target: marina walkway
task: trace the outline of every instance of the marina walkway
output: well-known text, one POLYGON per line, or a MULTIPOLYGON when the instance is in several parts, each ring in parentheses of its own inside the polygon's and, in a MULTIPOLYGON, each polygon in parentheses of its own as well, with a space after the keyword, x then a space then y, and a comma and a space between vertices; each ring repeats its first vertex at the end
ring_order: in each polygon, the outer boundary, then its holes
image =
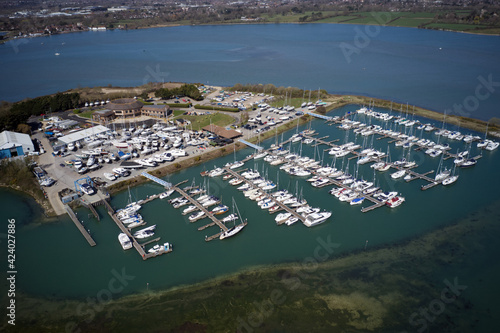
POLYGON ((334 118, 329 116, 323 115, 322 115, 310 112, 307 112, 306 114, 317 118, 325 120, 330 121, 334 118))
POLYGON ((264 148, 255 144, 249 142, 243 139, 238 139, 238 141, 246 145, 259 151, 263 149, 264 149, 264 148))
POLYGON ((172 184, 168 182, 154 176, 145 171, 141 173, 141 175, 163 186, 166 188, 168 188, 172 187, 172 184))

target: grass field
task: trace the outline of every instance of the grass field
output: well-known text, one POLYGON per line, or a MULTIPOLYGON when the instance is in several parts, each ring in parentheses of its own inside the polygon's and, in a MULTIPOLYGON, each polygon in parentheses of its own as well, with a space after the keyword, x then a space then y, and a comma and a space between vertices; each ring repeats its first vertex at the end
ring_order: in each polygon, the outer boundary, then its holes
POLYGON ((333 16, 335 17, 330 17, 316 21, 314 22, 319 23, 341 23, 347 21, 348 21, 359 18, 357 17, 359 16, 333 16))
POLYGON ((458 31, 469 31, 478 29, 483 28, 487 28, 487 26, 480 25, 462 24, 456 24, 436 23, 432 23, 425 26, 426 28, 439 29, 451 30, 458 31))
POLYGON ((180 118, 191 121, 193 131, 194 130, 199 130, 204 127, 211 124, 217 125, 223 127, 225 127, 233 123, 236 120, 232 116, 222 113, 216 112, 218 113, 213 113, 209 115, 198 116, 194 116, 188 115, 180 117, 180 118))
POLYGON ((78 116, 86 118, 91 119, 92 114, 96 111, 98 110, 90 110, 88 111, 82 112, 78 114, 78 116))
POLYGON ((431 23, 432 19, 433 18, 413 18, 401 17, 389 23, 388 25, 392 26, 407 27, 417 27, 423 24, 431 23))
MULTIPOLYGON (((308 100, 308 96, 306 96, 305 99, 299 98, 293 98, 290 100, 289 98, 286 104, 297 108, 301 106, 302 102, 307 102, 308 100)), ((273 107, 282 107, 284 103, 284 99, 279 99, 270 104, 273 107)), ((317 100, 312 96, 311 99, 315 101, 317 100)), ((317 93, 316 96, 317 98, 317 93)))

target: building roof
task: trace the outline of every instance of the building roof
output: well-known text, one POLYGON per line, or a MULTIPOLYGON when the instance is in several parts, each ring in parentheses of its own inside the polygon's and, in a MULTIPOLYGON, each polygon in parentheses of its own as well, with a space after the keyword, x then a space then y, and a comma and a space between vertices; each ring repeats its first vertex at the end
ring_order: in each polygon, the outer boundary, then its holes
POLYGON ((117 99, 112 101, 106 105, 107 108, 114 111, 117 110, 126 110, 139 109, 144 105, 141 102, 132 98, 124 98, 120 99, 117 99))
POLYGON ((210 132, 218 136, 229 139, 233 139, 242 135, 241 133, 234 130, 228 130, 222 127, 215 125, 208 125, 204 127, 203 126, 203 130, 210 132))
POLYGON ((3 131, 0 135, 0 149, 7 149, 12 148, 15 146, 23 145, 26 146, 33 146, 33 144, 29 135, 27 134, 20 133, 8 131, 3 131))
POLYGON ((100 125, 89 128, 75 132, 72 133, 65 136, 60 137, 59 140, 62 143, 67 144, 82 140, 88 137, 103 133, 110 131, 107 127, 100 125))
POLYGON ((168 110, 169 108, 169 106, 167 105, 144 105, 142 108, 146 110, 168 110))

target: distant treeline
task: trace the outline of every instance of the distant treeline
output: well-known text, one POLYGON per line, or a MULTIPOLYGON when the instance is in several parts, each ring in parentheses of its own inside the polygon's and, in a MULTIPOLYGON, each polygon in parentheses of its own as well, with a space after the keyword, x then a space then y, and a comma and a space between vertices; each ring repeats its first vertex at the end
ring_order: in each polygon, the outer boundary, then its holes
MULTIPOLYGON (((315 99, 318 98, 318 90, 313 91, 309 90, 304 90, 294 87, 282 87, 284 86, 277 87, 272 84, 242 84, 238 83, 233 86, 228 90, 235 91, 243 91, 257 93, 262 93, 270 95, 277 96, 299 98, 311 96, 311 99, 315 99)), ((319 90, 319 97, 320 99, 327 96, 328 94, 326 90, 319 90)))
POLYGON ((10 108, 6 108, 0 111, 0 127, 1 131, 6 130, 17 130, 18 125, 26 123, 31 116, 36 116, 49 113, 50 112, 55 112, 62 111, 78 107, 80 101, 80 97, 79 93, 68 93, 70 94, 56 93, 58 94, 38 97, 15 103, 10 108))
POLYGON ((171 89, 165 88, 161 88, 155 91, 155 96, 160 97, 164 99, 168 99, 173 98, 179 96, 186 96, 198 101, 203 100, 203 96, 196 86, 192 84, 185 84, 180 87, 171 89))

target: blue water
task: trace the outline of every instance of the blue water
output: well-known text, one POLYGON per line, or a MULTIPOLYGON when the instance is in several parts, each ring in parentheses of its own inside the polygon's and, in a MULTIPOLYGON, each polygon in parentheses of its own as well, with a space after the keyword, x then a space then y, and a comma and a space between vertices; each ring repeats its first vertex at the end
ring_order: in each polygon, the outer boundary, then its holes
POLYGON ((321 88, 331 93, 358 94, 404 102, 444 112, 488 120, 494 116, 500 101, 499 86, 494 84, 489 90, 479 90, 486 97, 477 99, 476 88, 481 84, 477 77, 489 78, 495 83, 500 81, 500 37, 475 35, 392 27, 378 27, 368 40, 361 43, 357 36, 368 27, 355 25, 305 24, 281 24, 277 25, 188 26, 122 31, 86 32, 12 41, 0 46, 0 63, 3 71, 0 86, 0 100, 14 101, 78 87, 93 86, 134 86, 149 82, 175 81, 230 85, 237 83, 269 83, 315 90, 321 88), (453 107, 465 104, 462 112, 453 107))

